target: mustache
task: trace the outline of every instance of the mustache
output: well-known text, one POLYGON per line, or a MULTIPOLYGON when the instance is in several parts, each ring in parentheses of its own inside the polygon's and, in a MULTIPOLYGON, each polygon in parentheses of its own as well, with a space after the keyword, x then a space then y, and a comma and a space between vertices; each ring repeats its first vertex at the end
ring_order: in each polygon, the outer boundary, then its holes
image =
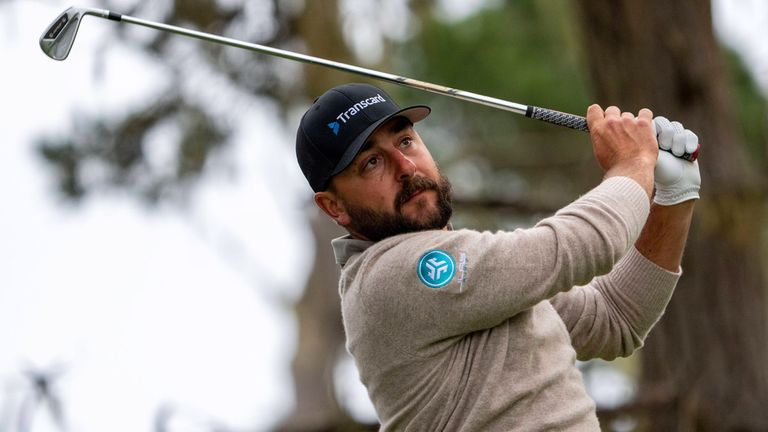
POLYGON ((403 182, 403 186, 400 192, 395 196, 395 209, 399 214, 405 202, 412 196, 417 193, 428 190, 434 190, 439 192, 439 186, 437 182, 429 178, 420 176, 415 176, 415 177, 408 179, 403 182))

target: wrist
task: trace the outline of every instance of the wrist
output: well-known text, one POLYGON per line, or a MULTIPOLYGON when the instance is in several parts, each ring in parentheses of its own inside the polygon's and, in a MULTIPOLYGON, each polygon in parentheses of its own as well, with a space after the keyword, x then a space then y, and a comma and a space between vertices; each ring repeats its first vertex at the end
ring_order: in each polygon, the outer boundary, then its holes
POLYGON ((696 201, 694 200, 690 200, 671 205, 662 205, 655 202, 651 204, 651 212, 655 212, 664 213, 668 215, 673 215, 676 217, 682 217, 690 213, 691 214, 693 213, 696 201))
POLYGON ((654 204, 661 206, 674 206, 686 203, 693 203, 695 200, 700 199, 699 190, 700 188, 696 185, 690 185, 685 188, 668 188, 657 184, 653 198, 654 204))
POLYGON ((670 206, 664 206, 652 204, 648 218, 642 232, 635 245, 637 250, 648 259, 668 271, 678 272, 692 219, 694 201, 688 201, 678 205, 670 206))
POLYGON ((649 198, 651 197, 654 185, 654 177, 655 159, 643 156, 636 156, 620 162, 616 164, 606 171, 605 178, 620 176, 631 178, 644 188, 649 198))

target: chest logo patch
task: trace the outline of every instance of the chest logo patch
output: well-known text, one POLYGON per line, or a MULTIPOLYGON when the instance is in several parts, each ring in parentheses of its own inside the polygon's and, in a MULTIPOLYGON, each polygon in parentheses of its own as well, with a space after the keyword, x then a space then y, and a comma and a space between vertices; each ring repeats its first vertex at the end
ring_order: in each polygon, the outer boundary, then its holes
POLYGON ((440 288, 451 282, 455 275, 456 271, 456 267, 454 259, 446 252, 439 250, 434 250, 426 252, 419 260, 417 267, 417 273, 420 281, 429 288, 440 288))

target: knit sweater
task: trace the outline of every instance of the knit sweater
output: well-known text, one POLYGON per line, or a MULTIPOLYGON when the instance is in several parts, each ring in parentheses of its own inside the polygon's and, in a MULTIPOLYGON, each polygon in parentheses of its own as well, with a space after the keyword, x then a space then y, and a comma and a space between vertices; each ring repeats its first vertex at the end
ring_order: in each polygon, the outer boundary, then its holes
POLYGON ((340 291, 347 345, 378 415, 382 431, 406 430, 411 431, 599 431, 594 402, 587 394, 575 359, 625 357, 641 346, 646 335, 663 312, 680 274, 666 271, 643 257, 633 246, 649 214, 649 200, 640 185, 626 177, 612 177, 531 229, 492 233, 467 230, 436 230, 399 235, 374 243, 345 237, 332 241, 337 260, 342 267, 340 291))

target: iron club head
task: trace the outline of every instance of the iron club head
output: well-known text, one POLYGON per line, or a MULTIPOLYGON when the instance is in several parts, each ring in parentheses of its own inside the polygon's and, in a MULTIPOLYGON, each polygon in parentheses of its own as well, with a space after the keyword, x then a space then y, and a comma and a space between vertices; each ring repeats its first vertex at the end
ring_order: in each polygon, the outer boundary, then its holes
POLYGON ((64 60, 68 55, 74 42, 82 18, 85 14, 85 9, 70 7, 60 14, 44 31, 39 40, 40 47, 46 55, 55 60, 64 60))
POLYGON ((60 14, 44 31, 39 40, 40 46, 43 52, 52 59, 60 61, 66 59, 71 49, 73 44, 83 17, 87 15, 91 15, 116 20, 120 20, 120 15, 112 13, 106 10, 90 8, 82 8, 70 7, 60 14))

